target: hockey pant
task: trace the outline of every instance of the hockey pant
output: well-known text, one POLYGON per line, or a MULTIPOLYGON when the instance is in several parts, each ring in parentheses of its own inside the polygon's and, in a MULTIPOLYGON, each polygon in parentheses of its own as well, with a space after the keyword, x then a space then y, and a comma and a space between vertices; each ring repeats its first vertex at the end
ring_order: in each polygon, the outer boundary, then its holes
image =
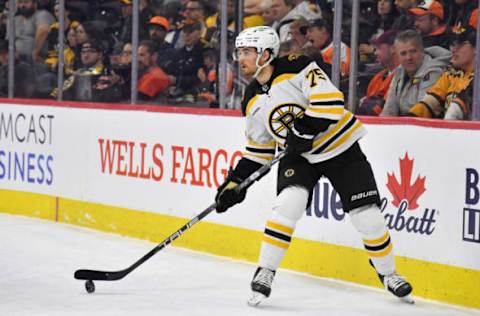
MULTIPOLYGON (((267 221, 262 241, 259 262, 259 266, 274 270, 278 268, 282 259, 290 244, 296 224, 303 214, 307 206, 309 193, 306 189, 300 186, 288 186, 280 192, 276 199, 271 215, 267 221)), ((394 259, 391 240, 383 218, 377 205, 373 204, 351 210, 349 213, 352 224, 360 234, 363 240, 364 246, 377 272, 383 275, 389 275, 395 271, 394 259)))

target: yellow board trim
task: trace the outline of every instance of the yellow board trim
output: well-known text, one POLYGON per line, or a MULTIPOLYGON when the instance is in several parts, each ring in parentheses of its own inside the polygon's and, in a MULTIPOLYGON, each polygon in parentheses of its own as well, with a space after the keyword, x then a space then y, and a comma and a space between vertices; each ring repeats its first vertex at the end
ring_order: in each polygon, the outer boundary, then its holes
POLYGON ((288 249, 289 245, 289 243, 276 240, 272 238, 265 236, 264 236, 262 240, 262 241, 277 247, 284 249, 288 249))
POLYGON ((384 235, 381 237, 376 239, 366 240, 368 239, 363 239, 364 244, 370 246, 375 246, 381 244, 383 244, 387 239, 388 241, 389 236, 389 232, 387 230, 384 235))
POLYGON ((285 226, 271 221, 267 221, 266 226, 273 229, 284 233, 290 236, 293 234, 293 229, 290 227, 285 226))
MULTIPOLYGON (((189 219, 74 200, 38 194, 5 190, 0 190, 0 212, 29 216, 78 225, 95 229, 148 240, 158 243, 185 224, 189 219)), ((368 254, 365 250, 302 239, 294 238, 280 267, 324 277, 333 278, 377 287, 381 287, 377 277, 368 263, 368 254)), ((414 287, 414 296, 480 309, 480 292, 477 287, 480 282, 480 270, 470 269, 396 256, 397 271, 407 277, 414 287)), ((183 247, 247 261, 257 262, 263 233, 251 230, 206 222, 202 221, 175 241, 174 246, 183 247)))

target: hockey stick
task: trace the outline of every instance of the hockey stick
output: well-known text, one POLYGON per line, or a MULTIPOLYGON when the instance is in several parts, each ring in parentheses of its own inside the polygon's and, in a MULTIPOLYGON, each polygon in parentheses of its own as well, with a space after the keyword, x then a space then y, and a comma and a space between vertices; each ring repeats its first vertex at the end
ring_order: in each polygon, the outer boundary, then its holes
MULTIPOLYGON (((131 272, 169 244, 180 236, 186 231, 213 211, 217 207, 215 202, 206 209, 164 240, 149 252, 129 267, 123 270, 115 271, 108 271, 88 270, 82 269, 76 271, 74 275, 75 279, 83 280, 87 280, 85 285, 88 293, 92 293, 94 290, 94 286, 92 280, 112 281, 121 279, 131 272)), ((249 187, 256 181, 258 180, 270 170, 272 166, 285 156, 285 152, 281 152, 271 161, 260 168, 235 188, 235 190, 239 191, 249 187)))

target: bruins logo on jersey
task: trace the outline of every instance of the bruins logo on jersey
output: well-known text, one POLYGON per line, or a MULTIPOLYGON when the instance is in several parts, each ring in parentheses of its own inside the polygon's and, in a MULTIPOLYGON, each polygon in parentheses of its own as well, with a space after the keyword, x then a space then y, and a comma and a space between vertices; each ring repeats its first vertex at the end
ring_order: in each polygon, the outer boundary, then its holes
POLYGON ((285 103, 277 106, 273 108, 270 114, 269 119, 270 129, 277 137, 285 139, 287 135, 287 132, 291 125, 294 120, 302 116, 305 110, 303 106, 297 104, 289 103, 285 103))

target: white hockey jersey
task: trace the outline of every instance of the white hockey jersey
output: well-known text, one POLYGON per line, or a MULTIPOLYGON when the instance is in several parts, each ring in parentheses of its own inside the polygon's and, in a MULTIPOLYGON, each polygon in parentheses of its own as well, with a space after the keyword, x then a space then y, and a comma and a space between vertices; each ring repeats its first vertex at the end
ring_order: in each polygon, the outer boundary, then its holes
POLYGON ((312 150, 302 154, 311 164, 327 160, 336 156, 343 152, 367 132, 353 114, 344 108, 344 95, 332 83, 317 63, 305 56, 291 55, 274 60, 274 72, 268 83, 261 85, 255 80, 247 87, 242 103, 242 109, 246 119, 246 133, 247 143, 244 157, 258 163, 264 164, 273 158, 277 145, 280 149, 284 148, 287 132, 289 128, 295 119, 305 114, 312 117, 326 119, 332 122, 326 130, 315 137, 312 150))

